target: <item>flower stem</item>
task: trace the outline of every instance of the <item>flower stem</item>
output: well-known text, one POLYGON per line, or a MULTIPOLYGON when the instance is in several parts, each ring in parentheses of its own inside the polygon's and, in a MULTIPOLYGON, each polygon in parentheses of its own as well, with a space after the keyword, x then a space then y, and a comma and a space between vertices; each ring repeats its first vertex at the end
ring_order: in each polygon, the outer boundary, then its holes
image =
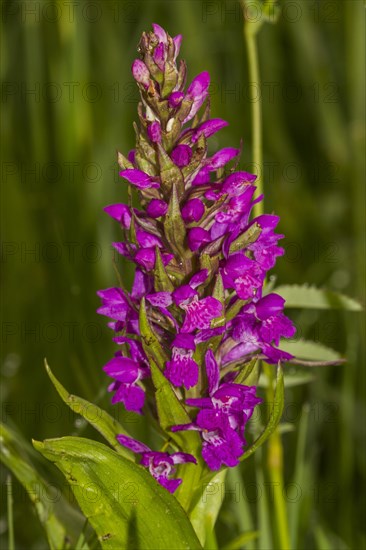
POLYGON ((8 546, 9 550, 14 550, 15 546, 14 541, 14 536, 13 513, 13 501, 12 484, 12 480, 10 475, 6 479, 7 489, 7 498, 8 532, 8 546))
MULTIPOLYGON (((286 504, 284 494, 283 465, 283 448, 280 434, 277 427, 268 440, 267 457, 267 469, 271 484, 274 505, 275 521, 275 529, 280 550, 291 550, 290 540, 286 504)), ((274 394, 273 385, 274 377, 273 370, 270 365, 263 363, 263 367, 268 380, 268 387, 266 391, 267 395, 267 400, 269 404, 274 403, 274 394)))
MULTIPOLYGON (((250 83, 251 116, 252 126, 253 152, 253 160, 254 170, 257 175, 256 184, 258 195, 263 194, 262 164, 263 160, 262 155, 262 110, 260 90, 260 74, 259 67, 258 50, 256 38, 258 27, 252 27, 251 23, 247 21, 244 26, 244 37, 247 48, 249 77, 250 83)), ((264 213, 264 200, 255 204, 253 210, 255 217, 264 213)))
MULTIPOLYGON (((256 183, 258 195, 263 194, 263 165, 262 142, 262 108, 260 90, 260 76, 257 39, 257 34, 262 25, 262 22, 246 20, 244 26, 244 37, 247 49, 250 86, 251 111, 253 146, 253 162, 257 175, 256 183)), ((268 440, 267 459, 268 474, 272 483, 276 523, 276 529, 280 550, 290 550, 290 540, 286 504, 283 497, 283 450, 281 437, 277 428, 268 440)), ((273 403, 274 394, 273 387, 273 372, 270 366, 263 363, 263 367, 268 379, 267 399, 269 403, 273 403)), ((254 205, 254 217, 261 215, 264 211, 264 200, 254 205)), ((243 9, 245 6, 245 0, 243 0, 243 9)), ((247 11, 244 9, 244 16, 247 11)))

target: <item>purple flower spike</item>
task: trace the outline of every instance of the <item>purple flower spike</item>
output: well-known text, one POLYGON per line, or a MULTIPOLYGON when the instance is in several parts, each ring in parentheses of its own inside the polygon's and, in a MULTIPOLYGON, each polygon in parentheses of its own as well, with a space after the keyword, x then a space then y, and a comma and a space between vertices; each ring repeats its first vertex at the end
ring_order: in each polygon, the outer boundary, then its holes
POLYGON ((121 434, 116 436, 117 440, 122 446, 126 447, 135 453, 140 454, 141 458, 140 464, 149 469, 150 474, 165 488, 173 494, 182 482, 182 479, 170 479, 176 472, 175 465, 186 463, 197 463, 196 459, 191 454, 179 452, 170 454, 162 452, 153 451, 144 444, 130 437, 121 434))
MULTIPOLYGON (((279 348, 282 338, 292 338, 295 332, 294 324, 284 314, 284 300, 275 292, 263 296, 263 287, 267 274, 284 251, 278 244, 283 235, 275 233, 280 218, 271 213, 252 218, 253 206, 264 198, 255 191, 256 174, 234 170, 241 150, 234 147, 218 147, 212 151, 208 140, 229 123, 219 118, 211 118, 209 96, 210 74, 204 70, 186 85, 188 71, 184 61, 177 62, 182 36, 171 37, 160 25, 153 23, 152 32, 143 32, 138 46, 139 58, 133 62, 132 69, 140 94, 135 148, 125 156, 119 152, 120 175, 131 185, 128 204, 118 202, 105 207, 106 213, 118 222, 121 235, 113 245, 116 251, 135 266, 135 275, 131 289, 109 288, 98 293, 102 303, 97 312, 108 317, 108 325, 114 332, 112 339, 119 349, 103 369, 111 379, 112 403, 122 402, 127 410, 153 415, 158 421, 162 395, 154 386, 156 380, 151 378, 151 365, 159 368, 172 395, 183 405, 189 407, 190 423, 170 427, 171 431, 196 430, 201 438, 201 454, 210 470, 236 466, 245 450, 245 428, 260 400, 256 395, 256 388, 235 383, 238 369, 258 354, 271 364, 289 360, 293 357, 279 348), (144 408, 146 391, 148 406, 144 408), (143 312, 146 322, 141 322, 143 312)), ((141 455, 140 464, 148 469, 155 479, 172 493, 183 480, 174 478, 176 464, 197 461, 194 457, 183 452, 170 454, 153 451, 142 443, 121 434, 118 439, 122 445, 141 455)), ((185 438, 177 438, 174 444, 182 444, 180 451, 185 451, 185 438)), ((171 437, 164 426, 166 441, 171 437)))

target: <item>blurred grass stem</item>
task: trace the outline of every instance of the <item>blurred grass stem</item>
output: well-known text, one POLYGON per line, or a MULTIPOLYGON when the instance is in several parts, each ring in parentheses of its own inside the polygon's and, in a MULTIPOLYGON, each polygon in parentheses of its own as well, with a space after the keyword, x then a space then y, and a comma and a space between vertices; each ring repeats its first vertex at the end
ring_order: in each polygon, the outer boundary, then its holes
MULTIPOLYGON (((258 195, 263 194, 262 165, 262 108, 259 90, 260 80, 258 52, 256 37, 258 27, 253 27, 250 23, 246 22, 244 26, 244 36, 247 48, 250 89, 251 115, 253 148, 252 146, 254 171, 257 175, 256 185, 258 195)), ((255 204, 253 209, 255 217, 264 213, 264 201, 255 204)))

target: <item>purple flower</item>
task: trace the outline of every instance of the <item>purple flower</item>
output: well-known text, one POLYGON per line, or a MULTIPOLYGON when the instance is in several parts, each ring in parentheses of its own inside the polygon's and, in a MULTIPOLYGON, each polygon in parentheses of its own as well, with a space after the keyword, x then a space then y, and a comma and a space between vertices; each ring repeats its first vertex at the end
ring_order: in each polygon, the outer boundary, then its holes
POLYGON ((120 172, 120 176, 126 179, 130 183, 136 186, 137 188, 142 189, 154 187, 156 188, 159 187, 159 183, 150 176, 144 172, 140 170, 134 169, 127 169, 120 172))
POLYGON ((187 117, 185 118, 184 123, 185 123, 192 119, 198 111, 207 97, 208 95, 208 89, 210 82, 210 76, 208 72, 204 72, 195 77, 190 85, 187 90, 186 97, 193 100, 191 109, 187 117))
POLYGON ((187 237, 189 247, 193 252, 197 251, 202 245, 207 243, 211 241, 211 237, 209 232, 205 229, 199 227, 195 227, 189 231, 188 238, 187 237))
POLYGON ((202 134, 207 138, 211 136, 224 127, 225 127, 229 124, 227 122, 221 119, 211 119, 204 122, 195 129, 192 138, 192 142, 197 142, 199 138, 202 134))
POLYGON ((154 143, 160 143, 161 141, 161 127, 159 122, 158 121, 154 121, 148 125, 147 130, 150 140, 154 143))
POLYGON ((149 71, 147 67, 143 61, 136 59, 133 63, 132 67, 132 71, 134 79, 140 84, 144 86, 146 88, 148 88, 150 84, 150 76, 149 71))
POLYGON ((222 304, 215 298, 209 296, 199 300, 194 298, 189 304, 182 304, 179 306, 187 312, 181 330, 183 332, 190 333, 197 329, 206 329, 210 328, 211 321, 222 314, 222 304))
POLYGON ((189 164, 192 157, 192 151, 191 149, 188 145, 182 144, 174 148, 171 154, 171 157, 175 164, 180 168, 188 165, 189 164))
POLYGON ((141 459, 140 464, 149 469, 150 474, 165 488, 171 493, 174 493, 182 482, 181 478, 171 479, 171 476, 175 475, 177 464, 190 463, 196 464, 197 462, 193 456, 187 453, 178 452, 170 454, 163 452, 152 451, 148 446, 130 437, 121 434, 116 437, 119 443, 132 451, 141 455, 141 459))
MULTIPOLYGON (((143 32, 138 48, 140 59, 133 61, 132 72, 140 92, 135 148, 125 156, 119 152, 120 174, 129 186, 129 202, 107 205, 104 211, 120 224, 121 237, 113 245, 114 249, 136 267, 131 291, 116 287, 98 291, 102 303, 97 313, 107 316, 119 350, 103 369, 113 381, 109 388, 113 393, 112 402, 122 402, 127 409, 141 414, 147 393, 149 405, 144 410, 159 420, 160 393, 153 390, 155 380, 150 379, 150 362, 154 361, 183 407, 191 407, 192 422, 185 425, 172 426, 171 430, 197 430, 201 436, 203 458, 210 469, 236 465, 245 450, 245 427, 259 401, 254 387, 234 383, 236 369, 257 354, 272 363, 289 360, 292 356, 279 349, 281 338, 292 338, 295 331, 293 324, 283 313, 284 300, 274 293, 263 296, 263 286, 268 271, 285 251, 277 244, 283 236, 274 232, 280 219, 271 213, 252 218, 252 208, 264 197, 255 195, 255 175, 242 171, 234 171, 233 165, 241 152, 238 148, 224 147, 210 152, 208 139, 228 125, 225 120, 210 117, 209 93, 210 75, 201 71, 187 87, 187 68, 184 62, 177 63, 182 36, 171 37, 159 24, 153 24, 153 32, 143 32), (142 302, 147 322, 140 325, 142 302), (140 202, 138 209, 132 206, 138 198, 140 202)), ((141 462, 163 486, 174 492, 181 480, 172 478, 177 463, 195 461, 194 457, 181 453, 157 453, 127 436, 119 436, 120 443, 141 454, 141 462)))
POLYGON ((131 211, 128 206, 124 204, 118 203, 119 204, 114 204, 104 207, 104 211, 119 222, 123 228, 128 229, 130 228, 131 220, 131 211))
POLYGON ((232 323, 232 336, 234 341, 239 343, 239 346, 233 347, 223 360, 224 363, 229 362, 259 349, 265 354, 268 362, 276 363, 280 360, 288 360, 293 357, 289 354, 277 349, 273 346, 278 346, 281 337, 290 338, 294 336, 296 329, 292 322, 283 313, 284 299, 276 294, 272 293, 260 299, 258 302, 246 305, 232 323))
POLYGON ((223 265, 221 271, 225 288, 231 288, 235 290, 239 298, 245 300, 257 296, 260 292, 264 279, 264 273, 261 268, 257 263, 241 253, 230 255, 227 261, 223 265))
POLYGON ((189 223, 194 221, 197 222, 202 218, 205 209, 203 204, 201 200, 197 198, 192 199, 188 200, 182 209, 182 216, 185 222, 189 223))
POLYGON ((135 361, 127 357, 122 356, 121 352, 117 352, 114 358, 109 361, 104 367, 106 374, 115 380, 109 387, 109 391, 114 391, 115 393, 112 399, 112 403, 123 402, 127 410, 136 412, 141 414, 141 410, 144 404, 145 395, 143 390, 137 384, 139 380, 149 376, 149 369, 146 365, 135 361))
POLYGON ((193 354, 196 348, 193 335, 182 333, 177 335, 172 344, 172 359, 166 363, 165 376, 177 387, 184 385, 188 389, 196 385, 198 381, 199 367, 197 363, 193 359, 193 354))
POLYGON ((147 206, 146 210, 147 214, 153 218, 157 218, 165 215, 168 209, 168 206, 166 202, 162 200, 158 199, 152 199, 148 205, 147 206))
POLYGON ((200 431, 203 440, 202 453, 203 458, 211 470, 218 470, 223 464, 232 467, 238 464, 245 444, 244 433, 245 425, 252 415, 255 406, 262 401, 255 396, 256 388, 233 383, 224 383, 219 386, 219 368, 212 350, 208 350, 205 357, 207 378, 208 382, 209 397, 204 398, 186 399, 187 405, 200 409, 194 422, 190 424, 173 426, 172 431, 188 430, 192 429, 200 431))

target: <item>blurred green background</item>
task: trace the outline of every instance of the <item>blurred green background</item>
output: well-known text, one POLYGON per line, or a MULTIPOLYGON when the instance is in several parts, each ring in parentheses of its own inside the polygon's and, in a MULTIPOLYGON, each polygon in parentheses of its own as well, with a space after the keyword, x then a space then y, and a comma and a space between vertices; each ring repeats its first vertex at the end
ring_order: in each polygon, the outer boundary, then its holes
MULTIPOLYGON (((56 375, 70 391, 110 409, 147 443, 151 436, 144 421, 110 406, 102 366, 114 352, 110 333, 95 311, 98 306, 96 290, 116 284, 111 241, 118 238, 116 225, 101 211, 105 205, 126 199, 126 189, 118 177, 115 150, 127 152, 135 145, 132 123, 136 118, 137 93, 130 72, 140 34, 156 21, 172 35, 183 33, 182 57, 188 62, 189 78, 206 69, 212 76, 212 115, 229 120, 229 126, 212 139, 212 147, 237 146, 243 138, 242 168, 251 168, 250 88, 240 3, 235 1, 170 0, 126 1, 2 1, 1 69, 2 87, 2 340, 2 420, 17 429, 27 441, 75 433, 92 435, 59 400, 42 366, 46 356, 56 375)), ((284 0, 278 24, 264 26, 258 35, 262 85, 258 90, 263 106, 265 209, 280 214, 287 256, 279 260, 275 270, 279 283, 311 283, 347 293, 364 303, 365 205, 364 186, 364 100, 365 68, 364 1, 284 0)), ((288 391, 284 420, 296 429, 284 435, 286 481, 296 478, 301 492, 289 492, 286 499, 297 548, 364 548, 365 480, 365 383, 364 320, 362 314, 303 312, 291 312, 300 334, 336 349, 348 357, 347 365, 318 369, 315 382, 288 391)), ((242 467, 241 474, 249 492, 235 496, 227 494, 217 532, 219 544, 246 529, 261 528, 265 535, 247 548, 276 548, 276 541, 270 537, 273 505, 257 456, 242 467), (259 490, 257 499, 249 489, 254 482, 259 490), (267 515, 263 506, 266 491, 267 515)), ((23 523, 33 512, 23 491, 14 483, 16 541, 19 548, 44 548, 46 543, 37 521, 23 523)), ((6 542, 6 508, 4 504, 0 524, 1 535, 6 542)), ((130 281, 130 268, 116 259, 124 277, 130 281)), ((230 480, 235 489, 239 477, 230 480)))

